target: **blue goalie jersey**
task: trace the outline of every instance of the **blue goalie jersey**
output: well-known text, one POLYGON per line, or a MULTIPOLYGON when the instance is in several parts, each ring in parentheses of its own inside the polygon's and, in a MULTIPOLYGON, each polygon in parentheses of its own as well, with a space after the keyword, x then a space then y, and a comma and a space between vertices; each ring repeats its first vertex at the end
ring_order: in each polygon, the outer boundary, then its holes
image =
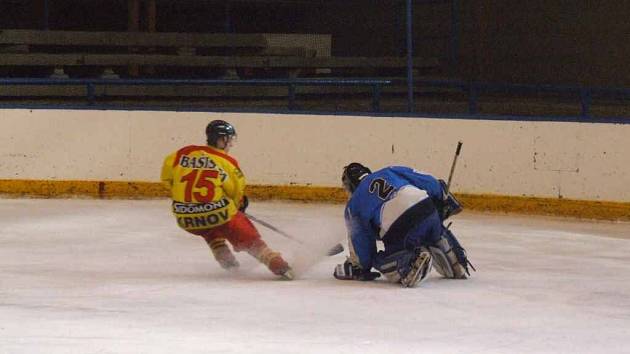
POLYGON ((366 176, 360 183, 348 202, 344 214, 350 243, 350 259, 352 263, 366 270, 372 267, 377 250, 375 241, 390 238, 394 235, 405 228, 400 225, 405 223, 405 219, 417 219, 436 210, 431 201, 440 201, 443 197, 443 188, 439 181, 431 175, 421 173, 410 168, 401 166, 393 166, 381 169, 366 176))

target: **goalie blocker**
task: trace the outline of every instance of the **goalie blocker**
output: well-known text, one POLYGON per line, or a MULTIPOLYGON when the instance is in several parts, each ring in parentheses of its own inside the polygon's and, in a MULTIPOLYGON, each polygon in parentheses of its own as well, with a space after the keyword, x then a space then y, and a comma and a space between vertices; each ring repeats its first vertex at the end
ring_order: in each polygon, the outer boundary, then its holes
POLYGON ((347 259, 343 264, 338 264, 335 268, 333 275, 336 279, 343 280, 353 280, 370 281, 380 277, 381 275, 380 273, 369 271, 365 271, 359 267, 355 266, 347 259))

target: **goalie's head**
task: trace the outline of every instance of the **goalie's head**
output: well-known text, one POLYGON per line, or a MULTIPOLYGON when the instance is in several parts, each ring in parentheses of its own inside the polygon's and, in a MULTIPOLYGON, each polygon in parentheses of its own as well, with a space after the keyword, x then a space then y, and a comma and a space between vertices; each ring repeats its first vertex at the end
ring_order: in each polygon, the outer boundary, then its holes
POLYGON ((371 170, 359 163, 354 162, 344 167, 342 175, 342 182, 344 187, 348 192, 353 193, 356 189, 363 178, 364 178, 371 173, 371 170))
POLYGON ((206 130, 207 141, 208 145, 215 147, 224 148, 229 142, 232 139, 237 135, 234 127, 229 123, 223 120, 213 120, 207 125, 206 130))

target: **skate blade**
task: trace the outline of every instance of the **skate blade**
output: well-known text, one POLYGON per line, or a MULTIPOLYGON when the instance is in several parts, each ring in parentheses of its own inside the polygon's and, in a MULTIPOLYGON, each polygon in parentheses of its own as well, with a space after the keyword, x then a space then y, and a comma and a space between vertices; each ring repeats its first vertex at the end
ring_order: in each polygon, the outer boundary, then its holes
POLYGON ((290 269, 281 275, 281 279, 284 280, 290 281, 295 279, 295 275, 291 269, 290 269))

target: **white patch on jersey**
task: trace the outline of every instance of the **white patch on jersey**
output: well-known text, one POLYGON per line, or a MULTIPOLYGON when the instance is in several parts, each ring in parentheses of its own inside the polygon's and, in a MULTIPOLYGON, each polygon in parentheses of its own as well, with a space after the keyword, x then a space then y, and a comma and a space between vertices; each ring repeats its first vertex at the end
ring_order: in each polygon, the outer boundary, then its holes
MULTIPOLYGON (((351 233, 352 232, 348 231, 347 236, 349 255, 347 258, 349 259, 351 263, 355 265, 359 265, 360 263, 359 259, 354 248, 354 244, 352 240, 351 233)), ((347 229, 350 230, 354 229, 354 225, 353 224, 357 222, 355 218, 351 213, 350 215, 350 219, 345 222, 348 224, 347 229)))
POLYGON ((428 193, 426 191, 411 185, 406 185, 401 188, 394 197, 382 205, 381 214, 381 228, 379 234, 380 238, 382 238, 392 225, 398 218, 401 215, 412 206, 429 197, 428 193))

